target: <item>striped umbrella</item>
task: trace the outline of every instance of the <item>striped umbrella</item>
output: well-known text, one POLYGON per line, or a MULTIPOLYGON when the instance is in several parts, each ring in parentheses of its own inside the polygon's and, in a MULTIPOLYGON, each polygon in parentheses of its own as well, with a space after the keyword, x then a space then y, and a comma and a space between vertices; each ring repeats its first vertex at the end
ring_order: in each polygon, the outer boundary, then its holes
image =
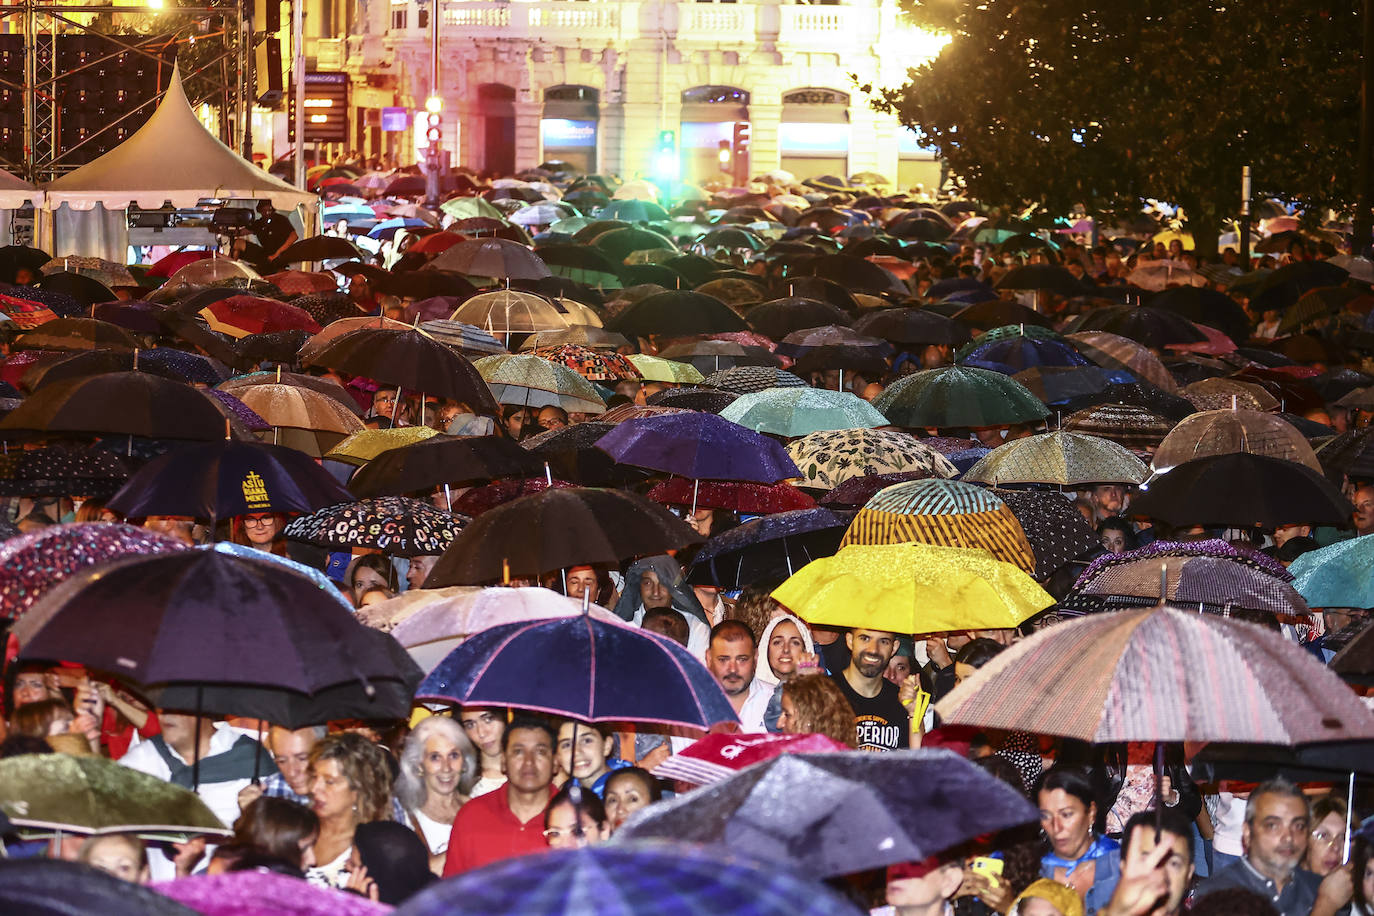
POLYGON ((1002 500, 982 488, 956 481, 932 478, 898 484, 880 491, 858 513, 842 541, 842 546, 853 544, 890 544, 910 542, 986 550, 999 560, 1011 563, 1032 574, 1036 568, 1035 557, 1024 531, 1015 516, 1002 500))
POLYGON ((811 624, 866 628, 904 634, 920 634, 975 629, 1013 628, 1054 603, 1054 599, 1021 570, 983 550, 906 543, 843 546, 837 554, 810 562, 773 592, 773 598, 811 624))
POLYGON ((1094 483, 1140 484, 1149 475, 1149 469, 1124 447, 1107 439, 1073 432, 1057 431, 1008 441, 983 457, 966 472, 962 479, 969 482, 986 483, 996 486, 1006 484, 1041 483, 1070 487, 1094 483))
POLYGON ((1178 387, 1174 379, 1160 360, 1146 347, 1130 339, 1104 331, 1081 331, 1068 335, 1067 339, 1093 362, 1105 368, 1125 369, 1141 379, 1167 392, 1174 393, 1178 387))
POLYGON ((1322 663, 1284 637, 1255 625, 1162 605, 1150 608, 1095 615, 1050 627, 1004 651, 943 699, 935 709, 946 723, 1059 735, 1093 743, 1137 741, 1179 742, 1184 741, 1246 742, 1287 745, 1312 742, 1374 738, 1374 713, 1322 663))

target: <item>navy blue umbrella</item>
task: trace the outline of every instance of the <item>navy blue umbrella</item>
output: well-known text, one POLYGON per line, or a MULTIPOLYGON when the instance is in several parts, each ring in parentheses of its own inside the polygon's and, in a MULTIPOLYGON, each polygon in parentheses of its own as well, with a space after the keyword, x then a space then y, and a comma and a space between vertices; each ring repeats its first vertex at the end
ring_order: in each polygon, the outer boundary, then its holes
POLYGON ((1060 340, 1027 336, 1014 336, 975 345, 959 358, 960 364, 1011 374, 1030 368, 1043 367, 1083 367, 1093 365, 1068 343, 1060 340))
POLYGON ((604 622, 585 615, 500 625, 477 633, 445 657, 417 688, 416 698, 479 706, 508 706, 573 717, 583 721, 635 721, 706 729, 720 722, 738 721, 727 696, 702 661, 668 638, 628 625, 604 622))
POLYGON ((617 461, 693 479, 731 480, 770 484, 801 475, 781 443, 710 413, 692 412, 643 417, 625 421, 597 441, 596 446, 617 461))
POLYGON ((688 580, 694 584, 709 584, 728 589, 738 589, 761 583, 776 586, 812 560, 834 555, 854 515, 853 511, 838 511, 828 508, 808 508, 772 514, 749 521, 712 538, 697 552, 688 571, 688 580))
POLYGON ((305 454, 294 449, 262 443, 223 440, 177 448, 152 461, 134 475, 110 501, 109 507, 131 519, 153 515, 176 515, 217 520, 257 512, 308 513, 338 503, 352 501, 353 497, 327 472, 305 454))

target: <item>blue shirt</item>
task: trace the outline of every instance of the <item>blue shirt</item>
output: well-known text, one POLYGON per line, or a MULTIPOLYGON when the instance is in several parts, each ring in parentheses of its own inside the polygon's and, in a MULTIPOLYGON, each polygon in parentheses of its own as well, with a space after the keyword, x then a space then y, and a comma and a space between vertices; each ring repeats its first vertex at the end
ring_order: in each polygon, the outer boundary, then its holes
POLYGON ((1321 878, 1315 874, 1300 868, 1296 869, 1281 891, 1277 887, 1276 883, 1259 872, 1250 864, 1247 858, 1242 858, 1203 881, 1198 887, 1195 896, 1198 900, 1214 891, 1233 888, 1239 888, 1253 892, 1271 901, 1281 916, 1308 916, 1316 900, 1321 878))

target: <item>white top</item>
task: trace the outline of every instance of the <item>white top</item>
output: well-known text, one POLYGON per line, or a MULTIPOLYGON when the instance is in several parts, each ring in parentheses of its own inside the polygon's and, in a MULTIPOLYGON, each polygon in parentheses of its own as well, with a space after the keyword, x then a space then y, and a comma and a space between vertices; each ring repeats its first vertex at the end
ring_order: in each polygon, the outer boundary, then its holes
MULTIPOLYGON (((246 778, 227 782, 201 783, 196 793, 226 827, 231 827, 239 816, 238 793, 252 781, 246 778)), ((143 741, 129 750, 118 762, 122 765, 166 781, 170 780, 171 770, 151 741, 143 741)), ((207 756, 214 756, 230 750, 242 733, 223 722, 215 722, 207 756)), ((175 865, 157 849, 149 849, 150 877, 155 881, 175 879, 175 865)), ((190 765, 175 749, 168 745, 168 749, 175 758, 190 765)), ((214 846, 208 846, 206 856, 213 854, 214 846)))
POLYGON ((474 785, 468 795, 469 799, 472 799, 487 794, 506 784, 506 777, 504 775, 497 777, 482 776, 474 785))
MULTIPOLYGON (((704 659, 709 647, 711 628, 693 614, 683 612, 675 608, 670 608, 675 611, 686 621, 688 628, 688 639, 686 647, 689 652, 699 659, 704 659)), ((635 626, 641 626, 646 611, 642 603, 634 616, 632 622, 635 626)))
POLYGON ((420 829, 431 855, 437 856, 446 852, 452 830, 452 822, 442 822, 431 818, 418 808, 409 812, 414 818, 420 829))
POLYGON ((764 721, 766 710, 775 688, 771 685, 756 677, 750 684, 747 698, 739 712, 741 733, 763 733, 767 731, 764 721))
POLYGON ((306 870, 306 879, 308 883, 320 887, 342 889, 347 885, 349 874, 347 866, 352 854, 353 848, 351 844, 331 862, 313 867, 306 870))

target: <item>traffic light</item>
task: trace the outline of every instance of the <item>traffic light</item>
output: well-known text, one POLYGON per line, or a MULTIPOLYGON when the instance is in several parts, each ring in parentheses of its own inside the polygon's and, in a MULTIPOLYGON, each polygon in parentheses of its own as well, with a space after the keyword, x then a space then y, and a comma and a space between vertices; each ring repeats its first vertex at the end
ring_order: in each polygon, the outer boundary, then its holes
POLYGON ((750 122, 734 122, 733 149, 737 156, 742 155, 748 151, 750 142, 750 122))
POLYGON ((654 166, 655 176, 661 181, 674 181, 680 176, 680 165, 677 147, 675 130, 661 130, 659 134, 654 166))
POLYGON ((731 166, 732 156, 732 149, 730 141, 724 140, 720 140, 718 146, 718 154, 719 164, 722 171, 729 171, 731 166))
MULTIPOLYGON (((750 122, 734 122, 732 144, 733 160, 732 164, 736 183, 742 185, 747 182, 750 165, 750 122)), ((722 167, 725 168, 725 162, 722 157, 722 167)))

